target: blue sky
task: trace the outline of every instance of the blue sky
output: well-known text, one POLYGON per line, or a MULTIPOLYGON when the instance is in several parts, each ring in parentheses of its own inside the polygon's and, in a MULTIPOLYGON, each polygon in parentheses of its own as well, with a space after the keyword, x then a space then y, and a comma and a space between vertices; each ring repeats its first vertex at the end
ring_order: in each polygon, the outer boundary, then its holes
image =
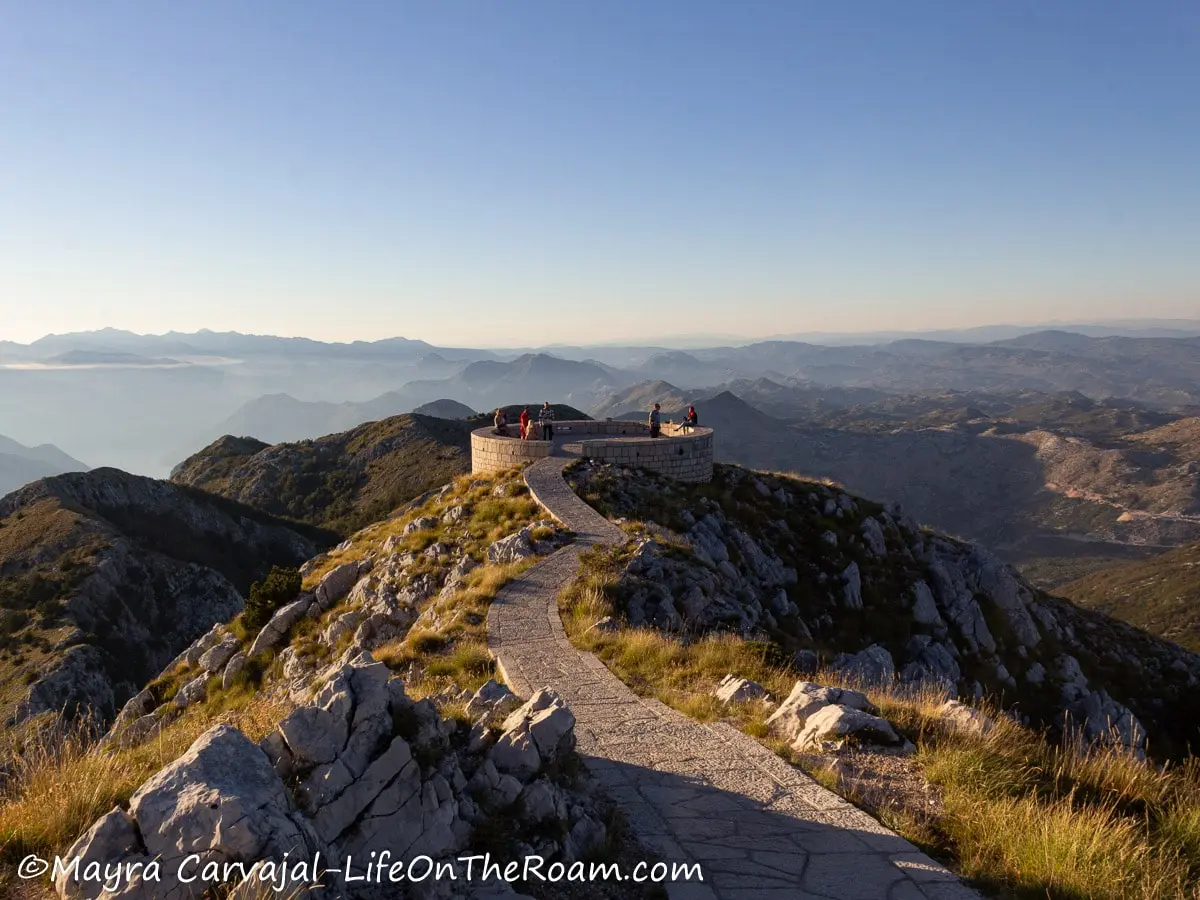
POLYGON ((751 336, 814 330, 906 329, 1122 316, 1200 317, 1200 4, 1180 2, 703 2, 206 2, 201 4, 0 0, 0 340, 110 325, 140 331, 223 329, 340 339, 405 335, 453 345, 515 345, 713 332, 751 336))

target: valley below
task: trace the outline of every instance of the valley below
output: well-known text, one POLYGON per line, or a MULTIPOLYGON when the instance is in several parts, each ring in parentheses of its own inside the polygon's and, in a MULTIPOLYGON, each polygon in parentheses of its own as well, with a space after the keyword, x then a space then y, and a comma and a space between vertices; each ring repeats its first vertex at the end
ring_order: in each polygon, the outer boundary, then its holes
MULTIPOLYGON (((1200 742, 1200 399, 1183 387, 1191 356, 1137 345, 1115 361, 1105 338, 1083 343, 1052 334, 982 347, 815 348, 786 342, 693 352, 598 348, 504 355, 442 350, 411 341, 391 346, 288 345, 208 335, 73 349, 56 338, 54 368, 18 370, 38 382, 38 416, 23 419, 11 393, 0 406, 0 459, 14 487, 0 501, 0 863, 29 848, 145 862, 143 849, 167 854, 188 828, 214 847, 243 795, 268 812, 235 856, 278 855, 284 846, 356 851, 399 836, 431 852, 538 850, 555 859, 635 859, 658 840, 643 816, 651 808, 708 868, 720 890, 734 890, 747 870, 772 878, 755 857, 695 850, 704 829, 675 821, 662 784, 786 842, 828 827, 839 849, 809 865, 837 867, 843 888, 866 866, 880 890, 930 897, 896 860, 913 859, 967 896, 1174 896, 1197 887, 1188 809, 1195 807, 1192 748, 1200 742), (549 400, 555 419, 645 419, 655 403, 670 424, 692 407, 714 436, 712 482, 685 485, 644 471, 552 455, 522 470, 472 475, 471 436, 501 406, 511 424, 549 400), (1041 847, 1066 845, 1079 822, 1099 815, 1128 839, 1132 861, 1110 871, 1093 859, 1077 866, 1066 894, 1049 871, 1002 862, 1016 813, 1055 823, 1041 847), (891 850, 844 855, 848 816, 891 850), (766 814, 754 798, 759 780, 790 796, 787 815, 766 814), (200 351, 249 361, 218 373, 189 370, 200 351), (115 453, 137 471, 87 466, 46 438, 93 462, 115 453), (1128 387, 1158 352, 1160 386, 1128 387), (115 406, 98 407, 108 377, 130 392, 115 406), (73 785, 94 782, 105 786, 83 799, 73 785), (1093 802, 1120 790, 1118 807, 1093 802), (996 784, 1017 806, 997 804, 996 784)), ((578 895, 599 900, 645 895, 606 888, 578 895)), ((811 877, 792 859, 788 885, 811 877)))

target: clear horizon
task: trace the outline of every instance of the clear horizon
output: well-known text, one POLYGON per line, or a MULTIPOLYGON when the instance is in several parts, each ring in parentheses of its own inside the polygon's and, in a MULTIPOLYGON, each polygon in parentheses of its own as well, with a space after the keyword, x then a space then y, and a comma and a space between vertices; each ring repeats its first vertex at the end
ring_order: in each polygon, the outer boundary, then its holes
MULTIPOLYGON (((727 334, 723 335, 691 334, 665 335, 661 341, 664 346, 685 342, 699 342, 705 340, 752 343, 789 338, 792 334, 801 336, 846 338, 860 335, 867 337, 883 334, 902 336, 919 335, 942 331, 956 333, 984 329, 1027 329, 1031 331, 1066 329, 1071 327, 1110 328, 1114 330, 1165 329, 1200 330, 1200 318, 1118 318, 1081 320, 1047 320, 1025 323, 1008 321, 992 322, 960 329, 938 328, 903 330, 881 330, 834 332, 795 332, 788 334, 743 335, 727 334)), ((389 334, 376 337, 359 337, 346 340, 334 340, 308 334, 274 334, 203 328, 190 332, 171 330, 160 332, 137 332, 112 326, 104 326, 98 329, 44 333, 30 340, 17 340, 0 333, 0 342, 9 341, 24 346, 30 346, 38 340, 80 334, 97 334, 107 330, 121 331, 143 337, 165 337, 171 333, 183 336, 204 332, 235 334, 245 337, 255 337, 311 340, 322 343, 368 343, 392 339, 423 340, 436 348, 447 347, 486 350, 552 350, 557 346, 634 347, 654 344, 621 338, 581 345, 558 341, 542 344, 436 344, 418 335, 389 334)), ((704 345, 693 343, 694 348, 704 345)))
POLYGON ((781 334, 951 330, 993 323, 1200 317, 1200 104, 1200 7, 1017 3, 969 8, 943 0, 897 6, 877 0, 825 6, 765 2, 736 8, 704 0, 681 10, 626 2, 599 5, 366 2, 347 9, 214 2, 197 9, 123 1, 98 7, 0 2, 0 299, 0 338, 26 343, 45 334, 116 327, 140 333, 231 331, 345 341, 405 335, 445 347, 516 347, 668 340, 694 334, 739 334, 747 341, 781 334))

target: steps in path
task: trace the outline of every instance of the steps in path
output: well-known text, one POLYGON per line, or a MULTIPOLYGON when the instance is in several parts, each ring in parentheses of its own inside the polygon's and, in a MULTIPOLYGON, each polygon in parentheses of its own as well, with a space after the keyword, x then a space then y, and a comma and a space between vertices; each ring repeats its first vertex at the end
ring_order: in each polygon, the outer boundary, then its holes
POLYGON ((526 481, 536 501, 577 536, 576 542, 554 553, 505 586, 497 595, 488 613, 488 641, 509 686, 523 697, 544 686, 558 692, 576 716, 577 748, 588 768, 623 809, 640 842, 667 862, 699 862, 704 882, 668 885, 670 898, 861 900, 964 900, 981 896, 913 846, 746 735, 726 725, 698 723, 655 700, 636 697, 596 656, 575 649, 566 638, 557 609, 557 594, 577 575, 581 550, 623 540, 623 532, 577 497, 561 476, 571 458, 551 455, 526 469, 526 481))

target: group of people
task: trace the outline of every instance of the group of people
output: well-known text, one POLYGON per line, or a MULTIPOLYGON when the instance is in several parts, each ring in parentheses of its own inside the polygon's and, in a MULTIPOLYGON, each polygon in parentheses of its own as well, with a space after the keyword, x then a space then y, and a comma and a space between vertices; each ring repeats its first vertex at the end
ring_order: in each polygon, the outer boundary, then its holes
MULTIPOLYGON (((648 419, 651 438, 658 438, 661 433, 661 407, 659 403, 654 403, 648 419)), ((686 431, 695 427, 699 420, 694 405, 689 405, 687 414, 680 425, 680 430, 686 431)))
MULTIPOLYGON (((554 431, 554 412, 547 400, 538 413, 537 420, 531 419, 529 408, 525 406, 518 418, 521 440, 552 440, 554 431)), ((508 436, 508 424, 506 411, 502 408, 497 408, 494 415, 495 434, 502 436, 508 436)))
MULTIPOLYGON (((554 412, 547 400, 539 411, 536 421, 532 419, 528 407, 524 408, 518 418, 521 440, 552 440, 554 432, 554 412)), ((654 403, 648 421, 651 438, 658 438, 661 434, 661 407, 659 403, 654 403)), ((504 408, 496 408, 494 415, 495 435, 508 436, 508 427, 507 414, 504 408)), ((680 425, 680 429, 686 431, 697 426, 698 418, 694 405, 689 405, 687 414, 680 425)))

